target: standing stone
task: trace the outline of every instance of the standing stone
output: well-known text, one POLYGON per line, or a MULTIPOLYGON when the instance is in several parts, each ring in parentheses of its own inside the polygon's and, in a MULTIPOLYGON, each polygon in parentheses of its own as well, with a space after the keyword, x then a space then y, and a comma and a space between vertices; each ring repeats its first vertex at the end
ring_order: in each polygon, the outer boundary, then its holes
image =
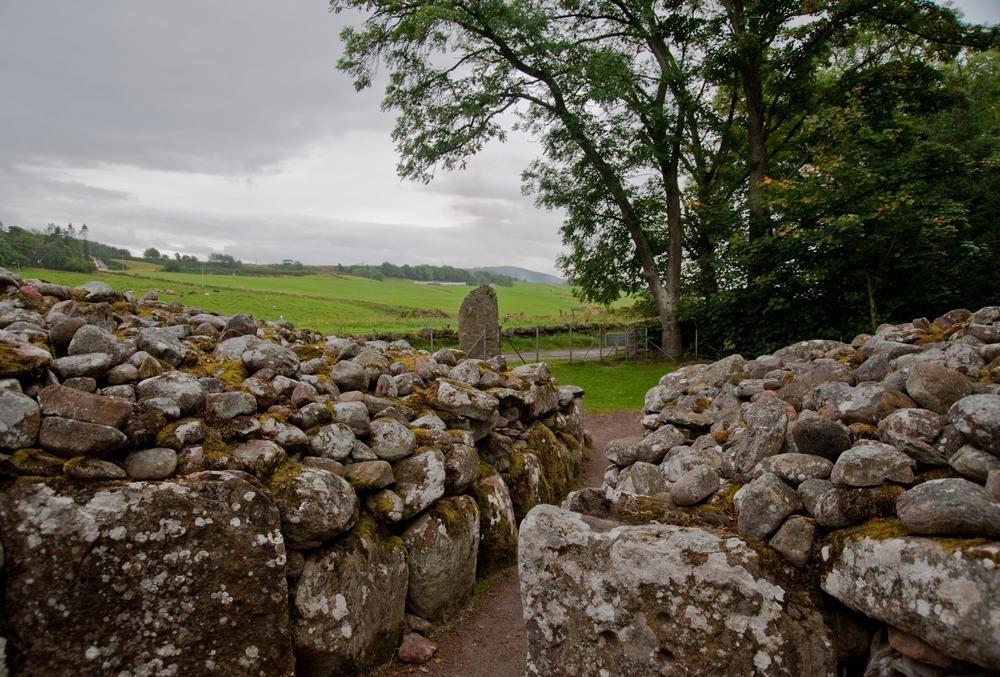
POLYGON ((499 334, 499 314, 496 293, 492 286, 484 285, 472 291, 463 301, 458 315, 460 349, 470 357, 487 359, 500 355, 499 334))
POLYGON ((296 672, 304 677, 363 673, 391 656, 403 632, 408 573, 405 550, 401 541, 381 529, 368 517, 361 519, 347 538, 339 540, 329 547, 306 555, 303 570, 291 589, 292 621, 297 657, 296 672))
POLYGON ((148 675, 259 674, 291 676, 294 672, 285 571, 286 556, 277 511, 265 495, 249 483, 225 472, 213 479, 115 485, 100 483, 37 483, 9 486, 0 493, 0 530, 7 555, 4 598, 14 657, 13 673, 28 675, 148 675))
POLYGON ((526 675, 834 675, 835 655, 833 643, 820 611, 809 604, 804 594, 792 594, 774 579, 765 560, 740 539, 696 528, 659 524, 626 526, 545 505, 536 507, 521 524, 518 563, 528 643, 526 675))

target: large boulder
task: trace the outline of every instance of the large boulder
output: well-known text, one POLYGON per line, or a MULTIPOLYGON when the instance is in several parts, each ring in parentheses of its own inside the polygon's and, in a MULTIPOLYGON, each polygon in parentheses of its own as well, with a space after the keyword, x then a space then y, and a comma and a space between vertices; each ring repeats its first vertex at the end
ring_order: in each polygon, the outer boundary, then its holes
POLYGON ((577 674, 674 674, 697 675, 740 674, 794 675, 834 675, 835 655, 832 639, 821 614, 802 594, 781 587, 759 556, 740 539, 699 528, 659 524, 627 526, 545 505, 536 507, 521 524, 519 540, 519 569, 528 635, 527 675, 577 674))
POLYGON ((412 523, 402 534, 408 556, 409 567, 408 610, 422 618, 433 621, 443 620, 454 614, 471 598, 475 582, 479 532, 479 512, 474 500, 467 495, 442 499, 412 523))
POLYGON ((245 674, 292 675, 294 671, 285 576, 285 551, 277 512, 266 496, 251 484, 228 473, 218 473, 207 479, 125 484, 51 482, 8 486, 0 494, 0 532, 6 557, 4 598, 15 674, 48 675, 91 674, 245 674))
POLYGON ((1000 599, 1000 578, 997 574, 996 563, 1000 554, 1000 543, 969 541, 965 544, 942 542, 930 538, 909 536, 891 537, 866 536, 862 532, 858 537, 842 536, 839 547, 824 547, 822 551, 827 570, 821 577, 822 589, 853 609, 914 635, 946 654, 994 670, 1000 670, 1000 624, 996 619, 996 600, 1000 599))
POLYGON ((388 659, 398 644, 403 630, 408 574, 405 550, 401 541, 382 530, 369 518, 362 518, 347 536, 328 547, 306 555, 304 567, 291 589, 292 628, 295 640, 296 674, 305 676, 361 673, 388 659))

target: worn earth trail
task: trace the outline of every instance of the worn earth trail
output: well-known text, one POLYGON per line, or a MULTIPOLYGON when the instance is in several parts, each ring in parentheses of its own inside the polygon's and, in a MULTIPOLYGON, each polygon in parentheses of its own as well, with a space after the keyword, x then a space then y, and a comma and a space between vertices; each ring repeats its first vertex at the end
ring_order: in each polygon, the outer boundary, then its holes
MULTIPOLYGON (((493 576, 486 591, 475 606, 463 612, 432 636, 440 648, 435 660, 424 666, 410 666, 394 663, 378 673, 381 677, 428 674, 443 677, 520 677, 525 672, 526 636, 516 567, 511 567, 493 576)), ((607 462, 603 451, 610 440, 642 434, 638 413, 634 412, 616 412, 607 414, 587 415, 585 425, 593 437, 593 448, 581 474, 580 486, 596 486, 601 484, 607 462)))

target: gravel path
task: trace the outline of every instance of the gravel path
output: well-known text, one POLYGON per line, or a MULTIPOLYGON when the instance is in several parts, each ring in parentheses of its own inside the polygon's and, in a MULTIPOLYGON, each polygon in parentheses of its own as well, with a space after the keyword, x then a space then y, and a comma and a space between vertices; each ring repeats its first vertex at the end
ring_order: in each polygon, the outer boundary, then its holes
MULTIPOLYGON (((436 633, 433 638, 440 646, 436 659, 425 666, 408 666, 394 663, 377 674, 384 676, 428 674, 443 677, 520 677, 524 673, 526 650, 526 636, 516 567, 511 567, 493 576, 486 592, 475 607, 464 611, 436 633)), ((587 415, 586 428, 592 433, 594 446, 582 472, 580 486, 596 486, 601 483, 607 462, 603 451, 610 440, 641 434, 638 414, 633 411, 598 415, 587 415)))

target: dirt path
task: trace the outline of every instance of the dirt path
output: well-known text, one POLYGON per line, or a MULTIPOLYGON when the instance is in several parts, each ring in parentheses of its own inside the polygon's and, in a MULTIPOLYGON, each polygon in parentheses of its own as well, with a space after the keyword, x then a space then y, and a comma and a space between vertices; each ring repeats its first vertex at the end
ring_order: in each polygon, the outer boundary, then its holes
MULTIPOLYGON (((431 663, 421 666, 392 665, 377 674, 384 676, 429 674, 441 677, 520 677, 525 671, 526 641, 519 585, 516 567, 511 567, 493 576, 486 591, 476 606, 461 613, 432 636, 439 647, 438 655, 431 663)), ((641 434, 638 414, 633 411, 598 415, 587 415, 586 428, 593 434, 593 449, 582 471, 580 486, 596 486, 601 484, 607 462, 603 451, 610 440, 641 434)))

